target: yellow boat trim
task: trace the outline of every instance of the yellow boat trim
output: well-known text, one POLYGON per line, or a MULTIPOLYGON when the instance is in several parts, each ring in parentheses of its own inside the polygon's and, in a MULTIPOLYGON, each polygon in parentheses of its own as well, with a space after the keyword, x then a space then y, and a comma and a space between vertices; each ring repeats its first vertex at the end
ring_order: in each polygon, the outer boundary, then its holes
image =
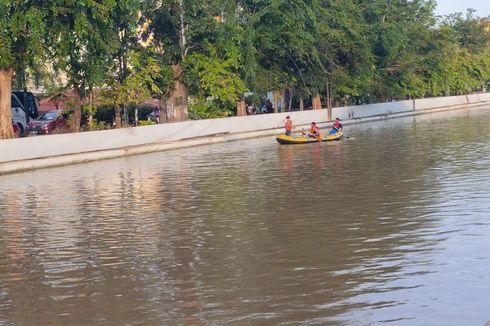
POLYGON ((297 137, 282 135, 277 136, 276 139, 279 143, 284 144, 293 144, 312 143, 322 141, 322 142, 326 141, 330 141, 339 140, 343 135, 344 134, 340 131, 332 135, 328 134, 324 135, 320 139, 307 137, 303 136, 297 137))

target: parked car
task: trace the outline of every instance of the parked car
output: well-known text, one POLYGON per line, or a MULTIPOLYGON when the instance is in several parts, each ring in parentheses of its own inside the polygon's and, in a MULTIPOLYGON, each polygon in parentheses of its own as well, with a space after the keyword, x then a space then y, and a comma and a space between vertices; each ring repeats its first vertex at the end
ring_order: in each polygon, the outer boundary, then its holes
POLYGON ((24 109, 24 110, 30 119, 33 119, 38 118, 38 100, 32 92, 25 91, 12 91, 12 93, 18 100, 24 109))
POLYGON ((20 135, 23 135, 27 128, 27 126, 29 122, 29 117, 25 110, 23 106, 15 94, 11 93, 11 108, 12 120, 14 124, 17 128, 20 135))
POLYGON ((32 121, 28 124, 27 131, 28 134, 50 134, 54 131, 66 125, 66 121, 67 119, 66 115, 63 110, 52 110, 40 115, 38 119, 32 121))
POLYGON ((14 133, 17 138, 20 136, 20 131, 17 124, 12 121, 12 125, 14 133))

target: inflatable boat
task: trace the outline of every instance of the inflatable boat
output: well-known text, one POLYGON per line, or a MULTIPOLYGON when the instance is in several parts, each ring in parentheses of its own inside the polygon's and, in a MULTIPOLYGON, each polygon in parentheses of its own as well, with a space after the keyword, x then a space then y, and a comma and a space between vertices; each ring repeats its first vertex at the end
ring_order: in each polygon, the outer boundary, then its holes
POLYGON ((281 144, 300 144, 309 143, 322 142, 339 140, 341 139, 343 135, 343 131, 339 131, 336 133, 331 135, 329 134, 317 138, 313 138, 306 136, 294 137, 292 136, 280 135, 276 137, 277 142, 281 144))

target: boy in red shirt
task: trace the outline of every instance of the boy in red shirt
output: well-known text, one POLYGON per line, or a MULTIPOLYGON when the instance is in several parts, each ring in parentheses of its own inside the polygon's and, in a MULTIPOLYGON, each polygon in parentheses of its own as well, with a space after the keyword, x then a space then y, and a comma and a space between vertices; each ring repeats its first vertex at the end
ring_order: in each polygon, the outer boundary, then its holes
POLYGON ((291 136, 292 132, 292 119, 291 121, 290 116, 287 116, 286 119, 284 127, 286 132, 285 131, 286 136, 291 136))
POLYGON ((342 130, 342 125, 339 118, 336 118, 335 121, 332 126, 332 130, 328 133, 331 135, 336 133, 342 130))

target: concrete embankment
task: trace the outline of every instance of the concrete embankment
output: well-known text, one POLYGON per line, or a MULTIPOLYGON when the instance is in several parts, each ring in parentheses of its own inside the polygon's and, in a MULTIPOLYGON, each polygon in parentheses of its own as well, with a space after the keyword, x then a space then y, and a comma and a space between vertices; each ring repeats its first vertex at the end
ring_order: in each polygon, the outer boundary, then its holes
MULTIPOLYGON (((0 174, 10 173, 55 166, 78 163, 181 148, 256 137, 270 136, 283 132, 283 120, 289 114, 298 130, 309 125, 313 121, 319 122, 321 127, 327 127, 332 123, 327 121, 328 111, 324 110, 307 111, 193 121, 139 127, 69 134, 20 138, 0 141, 0 174)), ((334 108, 332 110, 332 117, 339 117, 345 125, 362 122, 442 111, 475 107, 490 104, 490 92, 463 96, 443 97, 334 108)))

